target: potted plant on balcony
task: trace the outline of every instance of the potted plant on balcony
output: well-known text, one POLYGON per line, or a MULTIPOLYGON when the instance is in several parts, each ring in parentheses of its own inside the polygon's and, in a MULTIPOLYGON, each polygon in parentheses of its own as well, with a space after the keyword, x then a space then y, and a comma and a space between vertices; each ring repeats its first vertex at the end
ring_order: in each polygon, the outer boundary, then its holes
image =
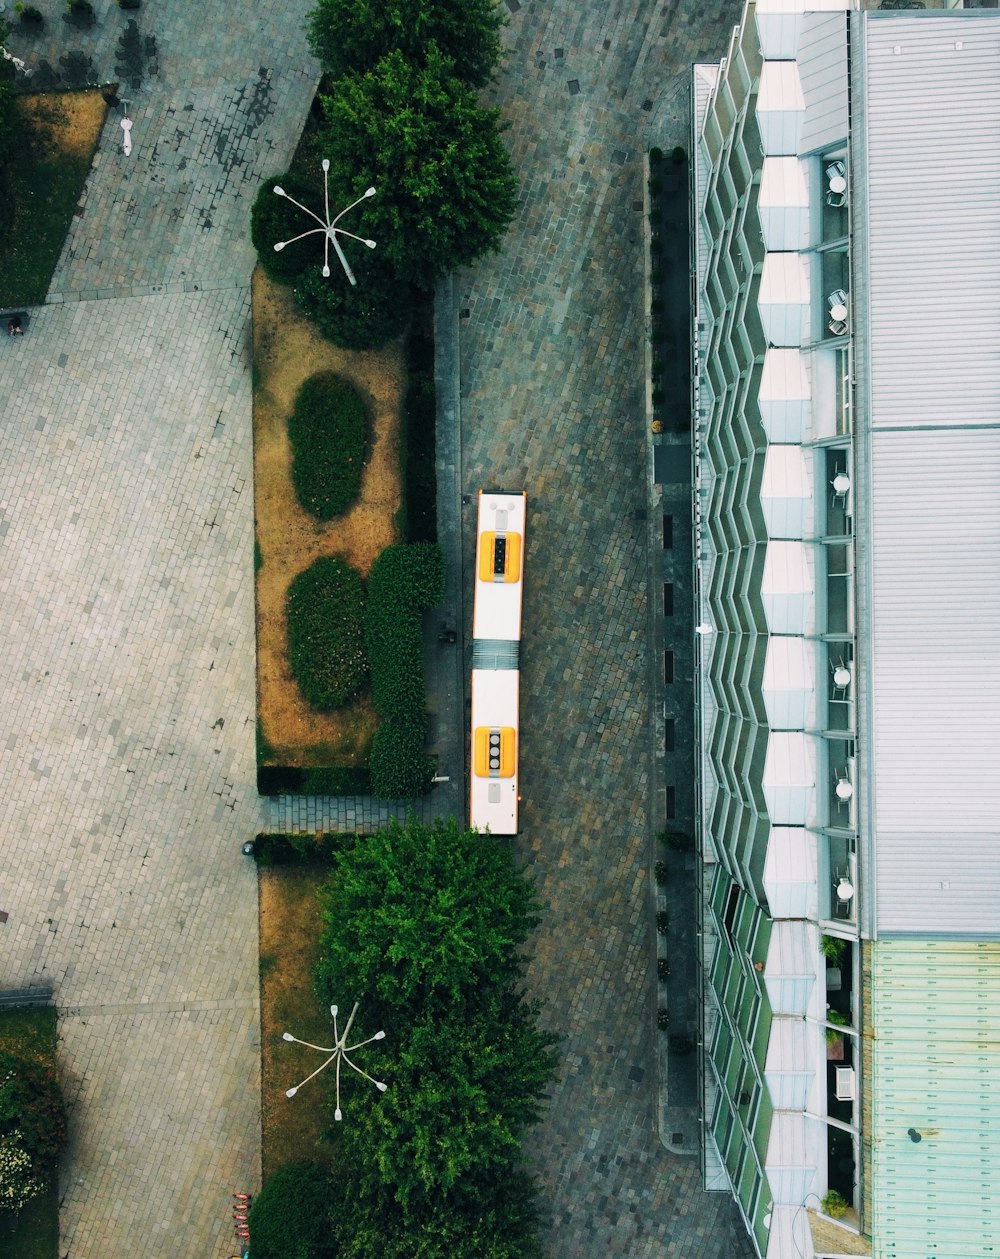
POLYGON ((826 1014, 826 1021, 837 1026, 825 1028, 825 1034, 827 1049, 827 1061, 843 1061, 845 1054, 845 1041, 844 1034, 836 1030, 836 1027, 849 1026, 849 1018, 837 1010, 828 1008, 826 1014))

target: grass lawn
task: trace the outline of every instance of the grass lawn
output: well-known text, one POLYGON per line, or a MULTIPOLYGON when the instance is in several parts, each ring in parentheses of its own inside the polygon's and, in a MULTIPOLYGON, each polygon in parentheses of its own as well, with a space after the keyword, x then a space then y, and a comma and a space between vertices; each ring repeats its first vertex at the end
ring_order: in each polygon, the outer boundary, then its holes
POLYGON ((282 1032, 289 1031, 300 1039, 324 1046, 332 1044, 332 1020, 313 989, 312 973, 318 954, 318 942, 321 926, 315 890, 329 873, 321 866, 295 866, 260 870, 260 956, 262 1048, 262 1168, 264 1181, 290 1162, 315 1161, 328 1168, 333 1162, 333 1147, 323 1138, 331 1123, 324 1102, 333 1080, 332 1070, 309 1083, 293 1100, 285 1097, 285 1090, 301 1081, 321 1064, 323 1057, 314 1051, 282 1041, 282 1032))
MULTIPOLYGON (((58 1201, 58 1185, 55 1179, 45 1192, 34 1199, 16 1216, 0 1211, 0 1255, 21 1259, 57 1259, 59 1234, 58 1201)), ((23 1056, 32 1056, 54 1061, 56 1056, 57 1032, 55 1007, 0 1009, 0 1047, 23 1056)))
POLYGON ((13 190, 15 207, 9 247, 0 257, 0 307, 43 304, 88 173, 108 108, 98 90, 17 96, 21 137, 14 168, 13 190))

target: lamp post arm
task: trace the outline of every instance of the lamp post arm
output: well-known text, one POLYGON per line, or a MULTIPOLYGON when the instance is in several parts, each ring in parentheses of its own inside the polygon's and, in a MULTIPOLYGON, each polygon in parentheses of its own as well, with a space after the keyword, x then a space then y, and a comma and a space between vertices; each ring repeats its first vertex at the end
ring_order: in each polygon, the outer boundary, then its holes
POLYGON ((357 199, 352 203, 339 212, 337 216, 332 221, 331 226, 335 226, 343 216, 349 212, 352 209, 368 198, 367 192, 357 199))
POLYGON ((340 1052, 339 1049, 319 1067, 296 1086, 296 1092, 323 1070, 332 1062, 336 1059, 339 1064, 340 1052))
POLYGON ((344 229, 338 227, 333 229, 336 234, 341 234, 353 239, 365 245, 369 248, 374 248, 376 243, 366 238, 361 237, 344 229))
POLYGON ((313 1044, 299 1039, 286 1033, 285 1038, 304 1046, 312 1048, 324 1053, 333 1053, 339 1051, 340 1046, 326 1047, 313 1044))
MULTIPOLYGON (((381 1087, 380 1082, 376 1080, 366 1072, 355 1064, 344 1052, 341 1056, 345 1059, 344 1060, 352 1069, 377 1087, 381 1087)), ((339 1069, 339 1061, 338 1066, 339 1069)))
POLYGON ((283 248, 308 236, 326 231, 324 227, 318 227, 302 233, 285 242, 281 242, 283 248))
POLYGON ((322 230, 326 230, 327 224, 315 213, 297 201, 286 192, 284 192, 284 199, 288 201, 306 213, 321 225, 322 230))

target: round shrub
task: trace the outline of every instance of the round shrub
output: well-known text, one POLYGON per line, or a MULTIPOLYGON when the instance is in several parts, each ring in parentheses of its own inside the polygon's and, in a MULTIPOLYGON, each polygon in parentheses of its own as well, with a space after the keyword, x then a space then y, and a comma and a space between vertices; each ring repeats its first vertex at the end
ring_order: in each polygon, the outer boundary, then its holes
POLYGON ((300 388, 288 426, 289 439, 292 447, 292 478, 300 505, 320 520, 329 520, 344 512, 358 497, 368 445, 368 415, 364 402, 351 385, 333 373, 325 372, 311 376, 300 388))
POLYGON ((0 1209, 18 1209, 43 1189, 46 1182, 55 1171, 66 1137, 66 1113, 59 1084, 51 1068, 39 1061, 20 1058, 6 1051, 0 1051, 0 1209))
POLYGON ((367 659, 364 648, 363 629, 365 595, 360 573, 336 558, 322 557, 292 580, 286 603, 290 667, 304 697, 317 709, 340 707, 357 693, 367 675, 367 659))
POLYGON ((326 1259, 334 1253, 328 1241, 331 1229, 328 1217, 328 1200, 331 1194, 329 1175, 315 1163, 301 1163, 287 1166, 270 1177, 254 1200, 249 1214, 248 1223, 251 1238, 250 1259, 326 1259))
POLYGON ((382 255, 358 245, 351 248, 349 242, 341 242, 357 280, 356 286, 350 284, 337 257, 330 255, 331 277, 323 277, 320 265, 303 270, 294 287, 295 302, 305 315, 316 323, 323 335, 335 344, 346 349, 374 349, 403 334, 410 317, 411 301, 409 285, 394 275, 382 255))
POLYGON ((251 238, 262 267, 270 277, 280 282, 293 282, 311 266, 320 271, 322 242, 319 236, 310 236, 278 252, 273 249, 276 243, 289 240, 317 225, 285 197, 278 197, 273 190, 276 185, 282 187, 292 198, 319 213, 323 205, 321 188, 295 175, 287 173, 267 179, 260 187, 251 210, 251 238))

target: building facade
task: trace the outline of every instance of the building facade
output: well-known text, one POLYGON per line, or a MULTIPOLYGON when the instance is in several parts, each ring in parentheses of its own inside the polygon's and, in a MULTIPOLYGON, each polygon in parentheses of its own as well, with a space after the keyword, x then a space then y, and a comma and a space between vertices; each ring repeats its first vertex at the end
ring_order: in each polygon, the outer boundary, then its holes
POLYGON ((1000 1151, 993 1097, 1000 1076, 1000 12, 984 10, 865 11, 844 0, 748 2, 722 64, 694 67, 695 515, 700 660, 698 692, 700 845, 703 861, 705 1172, 708 1184, 733 1191, 761 1256, 871 1254, 894 1259, 972 1259, 1000 1248, 985 1169, 1000 1151))

